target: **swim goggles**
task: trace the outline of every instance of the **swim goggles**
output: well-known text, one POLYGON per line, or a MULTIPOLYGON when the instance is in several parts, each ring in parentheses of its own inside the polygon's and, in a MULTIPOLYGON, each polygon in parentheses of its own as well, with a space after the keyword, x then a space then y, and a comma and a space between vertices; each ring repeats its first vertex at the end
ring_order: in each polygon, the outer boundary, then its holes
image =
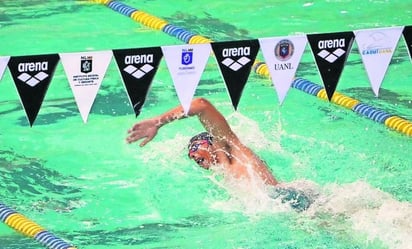
POLYGON ((200 145, 207 144, 209 144, 209 141, 207 140, 199 140, 195 141, 191 144, 190 144, 188 148, 189 150, 189 155, 194 152, 198 151, 200 145))

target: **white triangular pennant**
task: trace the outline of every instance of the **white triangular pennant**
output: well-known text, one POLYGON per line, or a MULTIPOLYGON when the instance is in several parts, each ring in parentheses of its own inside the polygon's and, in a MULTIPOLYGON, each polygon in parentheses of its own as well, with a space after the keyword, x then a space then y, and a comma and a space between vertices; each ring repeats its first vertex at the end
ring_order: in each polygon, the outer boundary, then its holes
POLYGON ((208 44, 197 44, 173 46, 163 46, 162 49, 166 64, 169 70, 180 102, 186 115, 188 112, 196 89, 211 52, 211 45, 207 43, 208 44))
POLYGON ((282 104, 287 93, 291 85, 307 43, 307 39, 305 35, 300 36, 279 37, 267 38, 260 38, 259 41, 261 49, 273 83, 277 93, 280 105, 282 104))
POLYGON ((392 57, 402 33, 403 27, 393 27, 389 28, 383 28, 360 30, 355 31, 355 37, 362 60, 375 95, 378 96, 380 87, 392 57))
POLYGON ((108 67, 109 64, 112 57, 112 50, 107 51, 86 52, 74 53, 62 53, 60 56, 65 72, 69 82, 77 105, 83 120, 86 124, 88 116, 108 67))
POLYGON ((0 80, 1 80, 4 73, 5 69, 7 66, 8 62, 10 58, 10 56, 0 56, 0 80))

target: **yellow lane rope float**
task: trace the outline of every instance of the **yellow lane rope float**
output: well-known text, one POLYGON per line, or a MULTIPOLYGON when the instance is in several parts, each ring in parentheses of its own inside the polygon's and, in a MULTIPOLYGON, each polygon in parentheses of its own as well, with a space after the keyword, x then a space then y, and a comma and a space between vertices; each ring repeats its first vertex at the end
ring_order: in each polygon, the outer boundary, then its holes
POLYGON ((48 248, 53 249, 76 249, 76 248, 63 240, 57 237, 53 234, 21 214, 10 208, 1 203, 0 204, 0 220, 10 227, 28 237, 33 238, 48 248))
MULTIPOLYGON (((93 2, 105 5, 115 11, 127 16, 140 23, 155 30, 160 30, 167 34, 171 35, 188 44, 192 44, 209 43, 213 42, 211 39, 195 34, 180 27, 173 25, 162 19, 132 7, 126 5, 120 2, 111 0, 90 0, 93 2)), ((389 114, 384 111, 365 104, 357 100, 337 92, 336 91, 332 97, 331 102, 351 110, 376 122, 381 123, 390 128, 406 135, 412 136, 412 122, 401 117, 389 114)), ((304 79, 295 79, 292 85, 295 88, 317 97, 321 99, 328 100, 325 89, 316 84, 304 79)), ((260 76, 270 77, 267 65, 263 62, 255 61, 253 67, 253 71, 260 76)))

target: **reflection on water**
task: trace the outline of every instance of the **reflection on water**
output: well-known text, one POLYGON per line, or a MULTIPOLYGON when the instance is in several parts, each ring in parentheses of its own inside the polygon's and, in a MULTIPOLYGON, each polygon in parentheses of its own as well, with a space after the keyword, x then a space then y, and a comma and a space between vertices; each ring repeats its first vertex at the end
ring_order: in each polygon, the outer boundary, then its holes
POLYGON ((5 25, 12 25, 26 19, 30 19, 44 17, 64 13, 73 12, 79 9, 82 5, 70 4, 64 2, 66 1, 44 0, 21 0, 17 1, 0 1, 0 28, 5 25))
POLYGON ((70 186, 65 184, 68 180, 72 180, 71 177, 63 176, 57 171, 49 169, 44 167, 44 162, 38 159, 26 157, 7 150, 0 150, 0 187, 2 190, 0 200, 9 200, 5 204, 11 206, 17 206, 24 211, 25 209, 41 211, 45 209, 51 209, 60 212, 68 212, 76 207, 74 203, 78 202, 81 198, 81 189, 70 186))

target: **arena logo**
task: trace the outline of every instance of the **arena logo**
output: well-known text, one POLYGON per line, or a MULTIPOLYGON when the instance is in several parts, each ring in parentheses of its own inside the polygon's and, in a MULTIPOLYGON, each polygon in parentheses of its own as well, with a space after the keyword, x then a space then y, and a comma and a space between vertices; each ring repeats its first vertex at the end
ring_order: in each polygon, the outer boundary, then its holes
POLYGON ((143 54, 139 55, 129 55, 125 56, 125 61, 124 61, 126 65, 135 64, 152 63, 153 63, 153 58, 154 58, 153 54, 143 54))
POLYGON ((343 56, 346 52, 343 48, 345 48, 345 40, 346 39, 342 38, 340 39, 324 40, 320 40, 318 43, 318 49, 322 49, 321 50, 317 55, 325 60, 330 63, 333 63, 338 59, 343 56))
POLYGON ((226 48, 222 50, 222 57, 226 57, 221 63, 229 68, 234 71, 237 71, 251 61, 251 59, 247 57, 250 56, 250 47, 239 47, 235 48, 226 48), (238 59, 232 57, 238 57, 242 56, 238 59))
POLYGON ((43 62, 33 62, 19 63, 17 67, 18 72, 22 73, 17 77, 20 81, 21 81, 32 87, 36 86, 37 85, 44 80, 50 75, 44 72, 48 70, 48 63, 49 62, 45 61, 43 62))
POLYGON ((143 54, 141 55, 131 55, 125 56, 124 62, 126 66, 123 70, 132 76, 137 79, 141 79, 143 77, 148 73, 154 69, 154 67, 148 63, 153 63, 153 54, 143 54), (141 66, 138 66, 142 64, 145 64, 141 66))

